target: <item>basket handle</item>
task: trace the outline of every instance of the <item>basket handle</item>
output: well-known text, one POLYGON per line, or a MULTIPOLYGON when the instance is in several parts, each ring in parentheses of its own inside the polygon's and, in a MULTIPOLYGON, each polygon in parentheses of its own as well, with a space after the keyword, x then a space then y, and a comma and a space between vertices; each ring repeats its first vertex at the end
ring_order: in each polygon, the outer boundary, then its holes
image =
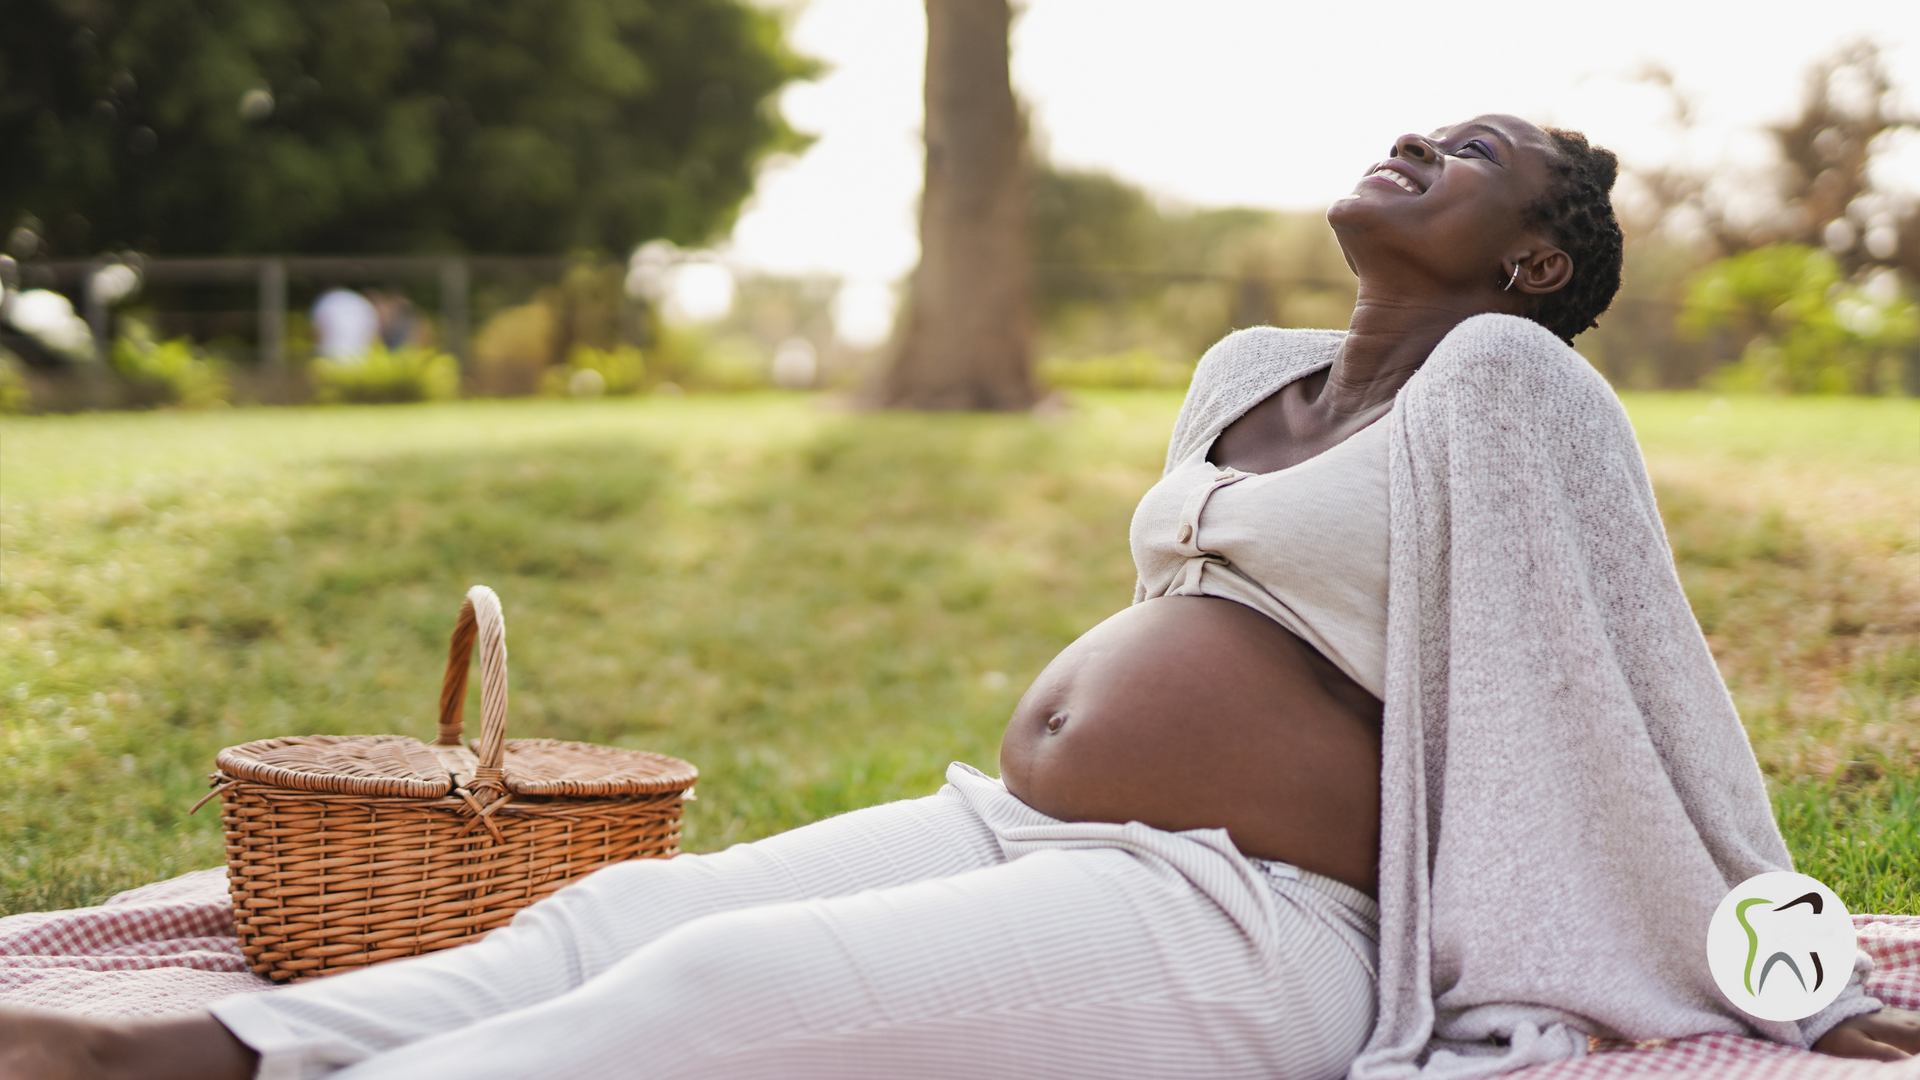
POLYGON ((450 641, 447 666, 440 698, 438 746, 461 746, 467 680, 473 651, 480 653, 482 729, 478 750, 478 762, 470 789, 492 789, 485 794, 496 797, 507 794, 502 767, 508 695, 504 617, 497 594, 485 585, 472 586, 462 603, 450 641))

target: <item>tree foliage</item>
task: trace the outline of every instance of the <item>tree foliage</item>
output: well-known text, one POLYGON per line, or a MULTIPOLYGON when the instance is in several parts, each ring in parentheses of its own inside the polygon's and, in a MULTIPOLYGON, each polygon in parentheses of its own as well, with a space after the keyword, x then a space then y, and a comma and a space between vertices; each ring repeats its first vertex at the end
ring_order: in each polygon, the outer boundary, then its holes
POLYGON ((1716 373, 1715 381, 1726 389, 1783 391, 1800 393, 1903 392, 1906 350, 1920 339, 1920 319, 1912 302, 1903 295, 1893 271, 1885 269, 1860 286, 1845 284, 1840 266, 1830 253, 1802 245, 1779 243, 1715 261, 1690 280, 1681 317, 1682 329, 1697 336, 1721 333, 1744 345, 1738 362, 1716 373))
POLYGON ((1031 209, 1033 254, 1037 265, 1128 269, 1159 268, 1165 260, 1159 249, 1163 218, 1145 191, 1124 180, 1099 171, 1060 169, 1041 161, 1034 171, 1031 209))
MULTIPOLYGON (((1804 273, 1815 279, 1831 270, 1836 291, 1866 305, 1854 310, 1866 329, 1884 305, 1854 287, 1865 287, 1897 308, 1900 293, 1920 280, 1920 203, 1910 191, 1876 185, 1877 164, 1920 126, 1873 42, 1844 45, 1808 66, 1799 103, 1791 114, 1764 129, 1775 158, 1762 175, 1720 162, 1629 168, 1615 197, 1629 241, 1622 289, 1598 328, 1579 338, 1578 346, 1617 386, 1652 389, 1716 384, 1805 390, 1840 387, 1920 390, 1920 353, 1909 351, 1904 378, 1879 345, 1872 361, 1840 320, 1838 304, 1809 286, 1789 286, 1804 273), (1842 350, 1825 357, 1811 350, 1818 341, 1842 350), (1715 262, 1753 252, 1751 260, 1715 262)), ((1640 77, 1667 92, 1677 136, 1688 137, 1700 119, 1698 104, 1669 70, 1651 64, 1640 77)))
POLYGON ((776 91, 816 69, 786 46, 779 16, 741 0, 106 0, 6 0, 0 50, 0 232, 22 221, 39 234, 42 253, 79 254, 129 247, 153 254, 295 251, 557 252, 587 248, 619 251, 652 237, 699 243, 729 227, 764 155, 804 145, 773 108, 776 91))
MULTIPOLYGON (((1042 161, 1034 171, 1031 230, 1044 349, 1051 359, 1098 357, 1114 377, 1098 376, 1104 386, 1160 380, 1159 370, 1142 375, 1140 350, 1157 354, 1163 361, 1186 364, 1230 329, 1266 323, 1297 326, 1345 326, 1353 303, 1353 278, 1323 215, 1244 208, 1163 209, 1145 190, 1101 172, 1057 168, 1042 161)), ((1069 377, 1057 371, 1047 378, 1059 385, 1095 379, 1093 367, 1069 377)))
MULTIPOLYGON (((1907 193, 1877 189, 1871 175, 1875 157, 1894 148, 1894 136, 1920 127, 1920 115, 1899 111, 1897 89, 1876 44, 1858 41, 1812 64, 1805 73, 1802 99, 1793 117, 1766 129, 1778 155, 1769 203, 1755 215, 1752 186, 1743 179, 1730 183, 1724 170, 1674 166, 1634 169, 1632 175, 1647 203, 1642 214, 1630 216, 1631 231, 1648 233, 1669 222, 1685 220, 1723 256, 1784 242, 1829 249, 1849 275, 1876 266, 1899 266, 1909 277, 1920 277, 1920 205, 1907 193)), ((1698 112, 1695 102, 1678 87, 1673 73, 1654 65, 1642 77, 1668 92, 1676 123, 1683 131, 1693 127, 1698 112)))
POLYGON ((1891 148, 1890 134, 1920 126, 1920 117, 1895 113, 1896 88, 1875 45, 1863 41, 1842 49, 1809 69, 1799 115, 1770 129, 1783 161, 1782 192, 1787 207, 1776 232, 1787 241, 1826 246, 1849 275, 1867 266, 1904 263, 1910 274, 1920 274, 1920 216, 1912 198, 1876 189, 1869 174, 1875 154, 1891 148))

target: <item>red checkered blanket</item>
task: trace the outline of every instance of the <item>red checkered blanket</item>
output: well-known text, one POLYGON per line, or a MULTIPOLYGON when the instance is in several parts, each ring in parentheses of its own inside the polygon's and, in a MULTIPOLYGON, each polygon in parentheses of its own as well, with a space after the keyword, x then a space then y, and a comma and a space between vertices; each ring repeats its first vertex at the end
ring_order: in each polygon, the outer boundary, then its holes
POLYGON ((0 1002, 66 1010, 102 1016, 142 1016, 189 1010, 230 994, 270 989, 275 984, 249 971, 235 936, 224 868, 192 873, 115 895, 100 906, 66 911, 26 913, 0 919, 0 1002))
MULTIPOLYGON (((0 1003, 63 1009, 101 1016, 155 1015, 192 1009, 225 995, 270 990, 274 984, 248 971, 233 931, 224 871, 213 868, 115 895, 100 907, 0 917, 0 1003)), ((1514 1080, 1612 1080, 1616 1078, 1698 1077, 1719 1080, 1920 1080, 1920 1058, 1894 1065, 1838 1059, 1794 1050, 1771 1042, 1721 1035, 1708 1035, 1649 1044, 1600 1044, 1590 1056, 1513 1073, 1514 1080)), ((1860 944, 1876 961, 1868 990, 1889 1005, 1920 1010, 1920 916, 1855 915, 1860 944)))

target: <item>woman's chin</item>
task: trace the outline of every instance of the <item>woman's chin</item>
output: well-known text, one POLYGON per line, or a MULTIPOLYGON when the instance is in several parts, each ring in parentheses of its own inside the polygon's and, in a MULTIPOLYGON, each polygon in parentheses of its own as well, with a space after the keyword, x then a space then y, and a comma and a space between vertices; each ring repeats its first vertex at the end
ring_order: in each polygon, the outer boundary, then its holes
POLYGON ((1378 224, 1381 212, 1386 209, 1386 200, 1377 193, 1362 188, 1354 191, 1331 204, 1326 211, 1327 222, 1336 229, 1373 226, 1378 224))

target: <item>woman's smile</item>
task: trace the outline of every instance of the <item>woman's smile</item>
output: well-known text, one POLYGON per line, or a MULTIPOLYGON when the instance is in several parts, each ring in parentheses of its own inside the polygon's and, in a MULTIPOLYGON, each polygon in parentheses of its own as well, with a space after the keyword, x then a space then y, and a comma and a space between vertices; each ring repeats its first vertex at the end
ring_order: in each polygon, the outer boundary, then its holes
POLYGON ((1370 180, 1376 180, 1388 182, 1416 196, 1423 194, 1428 186, 1397 161, 1386 161, 1377 166, 1363 178, 1363 182, 1370 180))

